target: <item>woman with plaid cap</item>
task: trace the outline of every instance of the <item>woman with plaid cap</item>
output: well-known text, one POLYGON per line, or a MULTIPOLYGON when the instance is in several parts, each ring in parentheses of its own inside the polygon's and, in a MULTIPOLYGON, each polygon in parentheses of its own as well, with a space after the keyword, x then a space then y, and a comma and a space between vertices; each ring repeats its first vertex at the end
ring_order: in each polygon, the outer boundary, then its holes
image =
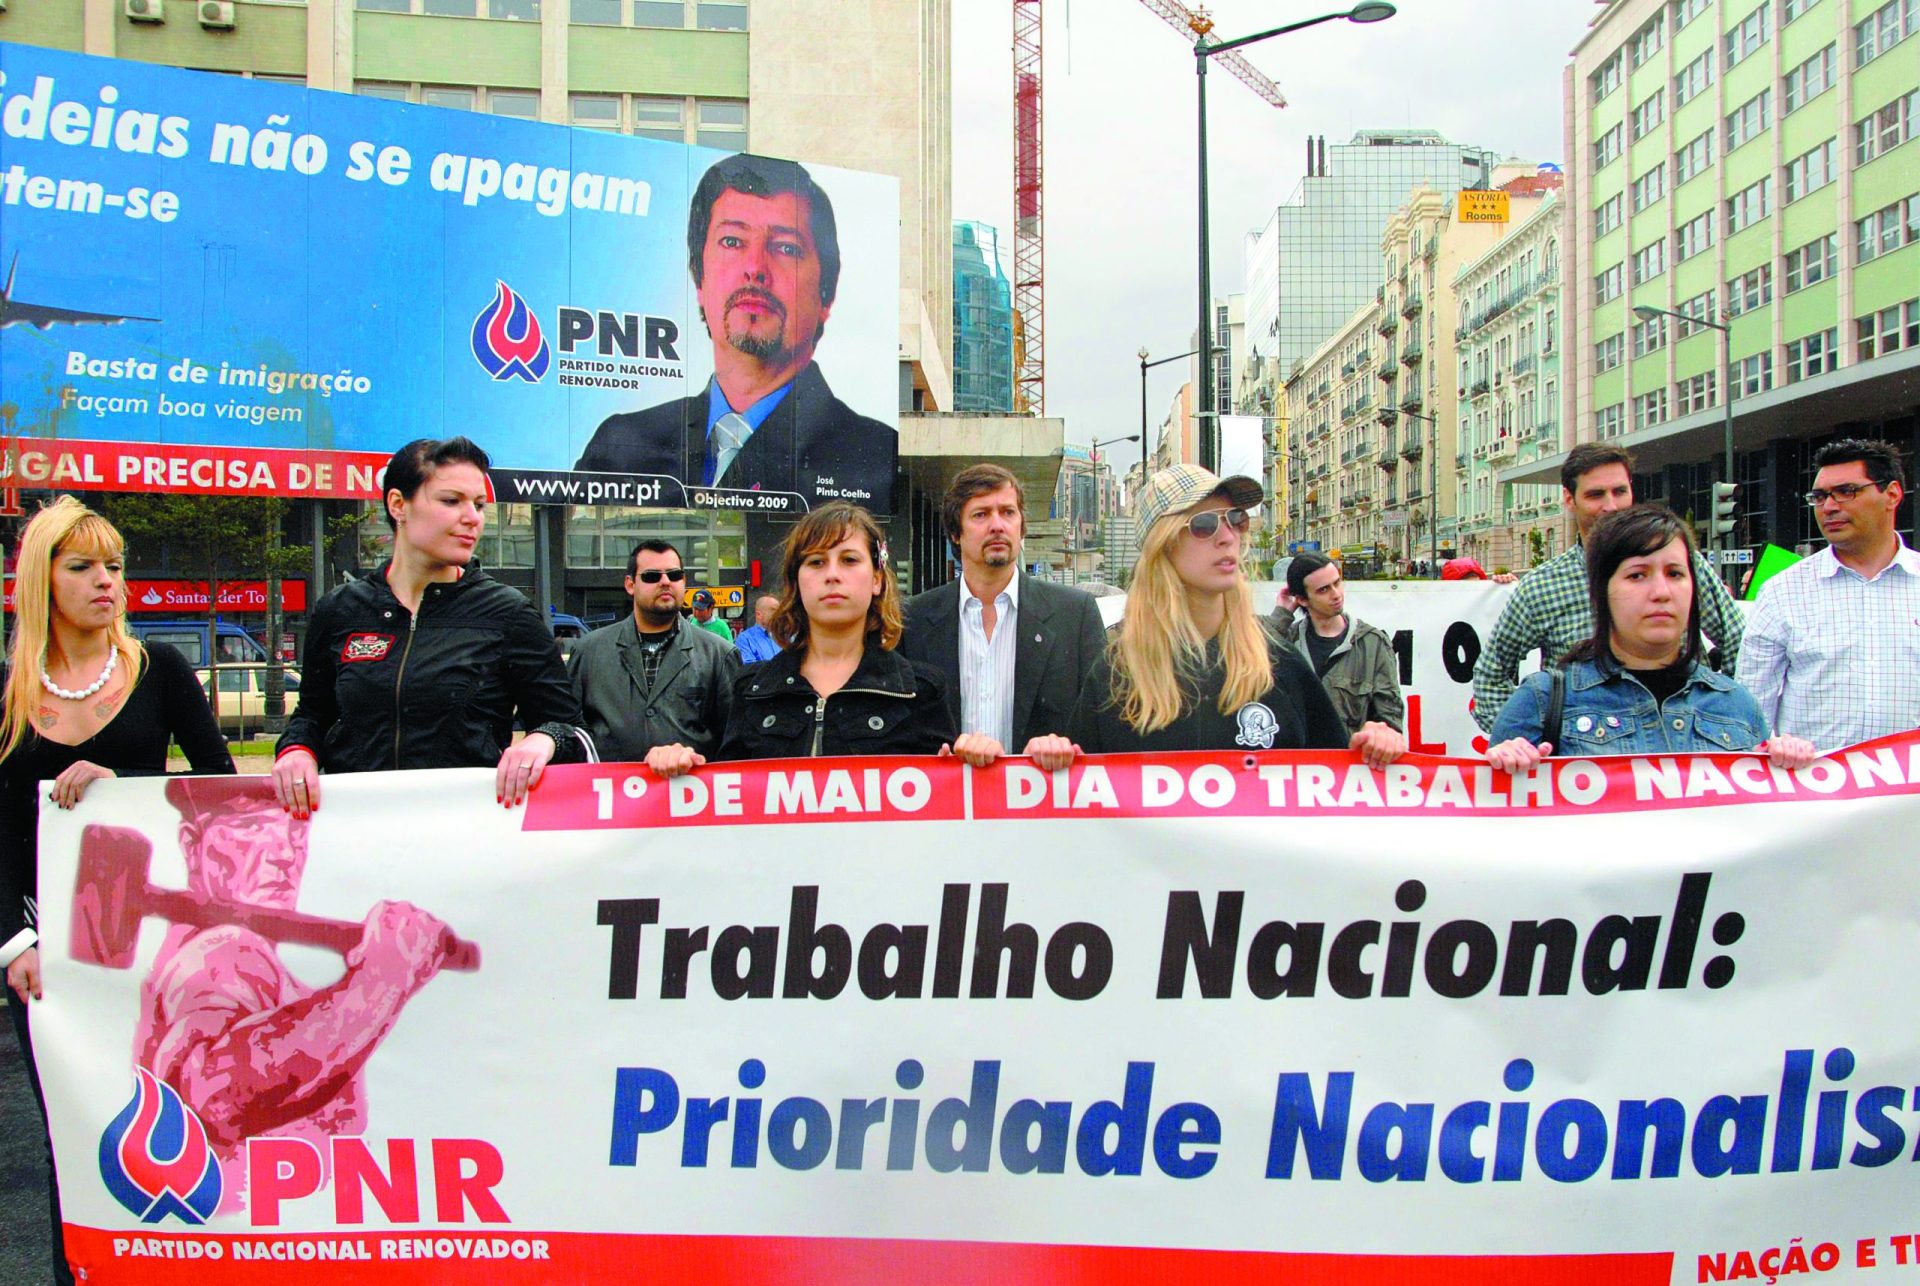
POLYGON ((1270 634, 1254 611, 1244 566, 1251 513, 1264 499, 1259 483, 1245 475, 1220 479, 1198 466, 1178 465, 1153 475, 1138 500, 1141 550, 1129 593, 1125 617, 1090 676, 1070 724, 1071 736, 1028 750, 1042 766, 1054 766, 1078 752, 1304 749, 1353 749, 1381 768, 1406 751, 1405 737, 1387 725, 1369 722, 1350 738, 1327 694, 1305 660, 1270 634))

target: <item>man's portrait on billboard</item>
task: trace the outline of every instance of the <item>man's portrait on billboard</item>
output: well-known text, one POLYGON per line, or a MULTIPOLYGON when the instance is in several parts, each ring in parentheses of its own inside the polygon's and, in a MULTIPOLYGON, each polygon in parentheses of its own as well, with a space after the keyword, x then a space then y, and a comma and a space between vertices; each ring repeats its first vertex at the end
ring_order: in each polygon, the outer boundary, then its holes
POLYGON ((575 466, 577 470, 668 474, 690 485, 797 492, 811 505, 840 498, 889 512, 897 446, 897 432, 885 424, 858 414, 833 395, 814 356, 830 324, 841 268, 841 249, 831 200, 803 167, 794 162, 741 154, 718 161, 701 178, 690 201, 687 242, 689 267, 703 323, 713 344, 714 375, 695 395, 604 419, 575 466))

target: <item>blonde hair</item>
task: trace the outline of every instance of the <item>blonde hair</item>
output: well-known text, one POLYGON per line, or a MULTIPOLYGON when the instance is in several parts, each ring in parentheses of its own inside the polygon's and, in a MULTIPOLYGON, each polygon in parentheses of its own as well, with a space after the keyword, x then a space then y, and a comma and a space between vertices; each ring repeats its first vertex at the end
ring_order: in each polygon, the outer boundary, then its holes
MULTIPOLYGON (((92 558, 123 559, 126 543, 110 522, 68 495, 40 509, 26 526, 20 544, 15 587, 15 628, 9 653, 9 670, 4 691, 4 714, 0 714, 0 760, 12 754, 29 733, 31 717, 39 702, 41 669, 51 638, 51 565, 63 552, 92 558)), ((128 691, 137 683, 146 656, 142 645, 130 635, 123 612, 108 624, 109 640, 128 676, 128 691)))
MULTIPOLYGON (((1191 709, 1199 698, 1198 679, 1205 667, 1206 643, 1193 619, 1184 585, 1171 559, 1171 551, 1187 527, 1186 513, 1164 515, 1150 529, 1134 572, 1122 625, 1106 649, 1113 680, 1110 703, 1134 730, 1143 735, 1165 728, 1191 709)), ((1225 592, 1225 618, 1218 638, 1226 674, 1217 707, 1227 715, 1267 692, 1273 681, 1267 635, 1254 612, 1250 588, 1242 577, 1225 592)))

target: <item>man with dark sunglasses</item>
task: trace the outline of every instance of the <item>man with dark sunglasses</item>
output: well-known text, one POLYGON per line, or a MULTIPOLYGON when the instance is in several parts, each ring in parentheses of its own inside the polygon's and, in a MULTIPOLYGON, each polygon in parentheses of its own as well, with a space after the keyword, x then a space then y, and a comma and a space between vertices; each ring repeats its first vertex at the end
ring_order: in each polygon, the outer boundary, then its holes
POLYGON ((1898 450, 1888 442, 1844 439, 1820 449, 1813 459, 1818 473, 1806 498, 1829 545, 1765 583, 1750 618, 1736 676, 1753 694, 1773 731, 1806 738, 1825 752, 1920 725, 1920 557, 1901 537, 1896 516, 1904 496, 1904 472, 1898 450))
POLYGON ((624 585, 634 604, 631 615, 591 633, 576 646, 567 667, 589 731, 605 761, 640 761, 654 745, 682 743, 708 756, 716 750, 728 718, 733 680, 741 667, 734 647, 707 630, 681 621, 680 607, 686 576, 678 550, 668 541, 648 538, 632 549, 624 585))

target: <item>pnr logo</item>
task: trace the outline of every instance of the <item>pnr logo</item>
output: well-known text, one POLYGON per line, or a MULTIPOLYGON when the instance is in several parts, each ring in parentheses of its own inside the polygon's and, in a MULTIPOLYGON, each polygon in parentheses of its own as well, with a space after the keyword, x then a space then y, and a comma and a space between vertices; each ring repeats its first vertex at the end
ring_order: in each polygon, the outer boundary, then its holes
POLYGON ((202 1225, 217 1209, 222 1191, 222 1173, 201 1121, 171 1086, 157 1079, 146 1069, 136 1067, 137 1083, 133 1097, 102 1133, 99 1148, 99 1164, 103 1182, 115 1199, 144 1222, 152 1225, 171 1213, 189 1225, 202 1225))
POLYGON ((523 298, 500 280, 494 301, 476 316, 471 333, 471 348, 476 359, 496 382, 516 377, 537 383, 549 368, 550 352, 537 319, 523 298))

